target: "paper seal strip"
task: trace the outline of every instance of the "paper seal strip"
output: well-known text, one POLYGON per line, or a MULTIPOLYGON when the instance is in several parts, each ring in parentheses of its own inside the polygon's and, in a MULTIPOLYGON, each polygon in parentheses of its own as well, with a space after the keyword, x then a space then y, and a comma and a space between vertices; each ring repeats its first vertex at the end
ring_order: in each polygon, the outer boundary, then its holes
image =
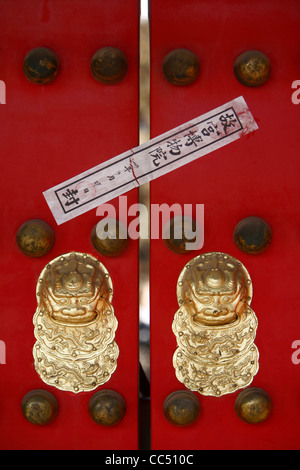
POLYGON ((74 218, 108 201, 193 161, 226 145, 258 129, 257 125, 243 97, 239 97, 216 109, 163 134, 137 147, 119 155, 91 169, 48 190, 43 193, 58 225, 74 218))

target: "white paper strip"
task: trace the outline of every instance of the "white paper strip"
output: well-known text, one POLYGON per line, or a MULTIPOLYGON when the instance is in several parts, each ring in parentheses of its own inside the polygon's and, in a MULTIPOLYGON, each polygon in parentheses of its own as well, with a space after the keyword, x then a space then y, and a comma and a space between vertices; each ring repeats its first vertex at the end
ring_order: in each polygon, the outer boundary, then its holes
POLYGON ((80 215, 130 190, 155 179, 228 144, 251 132, 256 131, 258 127, 243 97, 240 97, 218 108, 153 139, 142 145, 119 155, 95 167, 44 192, 44 196, 56 220, 59 225, 80 215))

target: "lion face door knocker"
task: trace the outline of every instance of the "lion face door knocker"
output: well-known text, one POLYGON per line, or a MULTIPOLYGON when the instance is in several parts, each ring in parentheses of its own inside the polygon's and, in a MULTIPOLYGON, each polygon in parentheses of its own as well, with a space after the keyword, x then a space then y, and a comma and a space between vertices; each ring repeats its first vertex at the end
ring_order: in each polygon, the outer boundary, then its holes
POLYGON ((116 368, 119 349, 114 339, 118 323, 111 302, 113 294, 112 282, 109 274, 103 265, 95 258, 87 254, 72 252, 55 259, 48 264, 42 272, 37 285, 37 295, 38 307, 33 319, 36 342, 33 349, 33 353, 36 370, 44 382, 59 389, 76 393, 84 391, 90 391, 107 382, 116 368))
POLYGON ((239 389, 247 387, 253 380, 259 369, 259 352, 254 342, 258 325, 256 315, 250 307, 252 296, 252 283, 246 268, 236 259, 224 253, 214 252, 200 255, 189 262, 185 267, 179 277, 177 287, 177 296, 180 308, 175 315, 173 325, 173 331, 176 336, 178 348, 173 356, 173 363, 178 380, 191 390, 196 391, 203 395, 217 397, 234 392, 239 389))

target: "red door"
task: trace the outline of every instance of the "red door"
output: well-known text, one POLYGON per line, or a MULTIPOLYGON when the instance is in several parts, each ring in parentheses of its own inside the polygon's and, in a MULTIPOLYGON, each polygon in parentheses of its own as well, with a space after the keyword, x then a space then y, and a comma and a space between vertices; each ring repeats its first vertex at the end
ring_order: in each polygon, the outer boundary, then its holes
MULTIPOLYGON (((46 190, 138 144, 139 24, 139 2, 135 0, 124 2, 117 1, 44 0, 40 1, 0 0, 0 67, 1 93, 6 86, 6 104, 1 94, 0 119, 2 175, 1 193, 2 247, 2 313, 0 329, 1 350, 0 373, 1 381, 0 394, 1 400, 0 445, 3 449, 136 449, 138 444, 138 243, 131 240, 126 250, 118 256, 108 256, 96 250, 91 241, 92 230, 99 220, 96 209, 58 226, 42 194, 46 190), (84 282, 85 289, 90 281, 94 257, 106 267, 113 289, 108 287, 106 301, 101 299, 102 307, 109 298, 119 325, 113 338, 120 351, 116 369, 109 380, 97 387, 97 380, 88 391, 63 390, 59 387, 69 372, 61 372, 47 382, 42 380, 43 369, 38 370, 32 353, 35 342, 33 317, 37 308, 36 288, 42 272, 53 260, 72 252, 87 254, 80 275, 81 260, 77 260, 77 267, 69 267, 68 276, 61 278, 64 286, 76 290, 77 283, 84 282), (16 238, 21 226, 32 219, 39 219, 50 225, 56 237, 52 249, 40 257, 29 256, 19 249, 16 238), (93 421, 89 412, 90 401, 98 391, 111 390, 120 394, 126 405, 125 417, 114 426, 106 427, 93 421), (58 412, 54 420, 43 426, 30 422, 30 413, 26 415, 30 402, 22 402, 27 394, 41 389, 50 393, 58 403, 58 412), (91 61, 94 54, 104 48, 115 48, 122 57, 123 65, 120 71, 101 71, 101 56, 97 58, 95 74, 91 70, 91 61), (39 57, 37 63, 33 54, 37 48, 50 48, 50 55, 39 57)), ((75 193, 65 193, 65 206, 76 203, 75 193)), ((128 194, 128 205, 137 202, 138 194, 135 189, 128 194)), ((86 306, 80 309, 77 304, 68 310, 80 314, 86 306)), ((29 245, 30 255, 36 254, 36 245, 29 245)), ((85 334, 92 334, 93 330, 86 329, 85 334)), ((27 244, 23 237, 23 248, 27 244)), ((70 365, 70 357, 65 364, 70 365)), ((52 334, 48 329, 46 336, 52 334)), ((118 201, 111 201, 116 206, 118 201)))
MULTIPOLYGON (((298 284, 299 242, 299 110, 295 80, 299 80, 299 39, 300 9, 298 0, 283 2, 275 0, 251 1, 207 1, 151 0, 151 136, 156 136, 218 107, 242 95, 260 128, 256 132, 160 178, 151 183, 151 204, 193 204, 204 204, 204 246, 199 250, 181 253, 173 251, 161 240, 151 240, 151 379, 152 449, 299 449, 300 443, 297 430, 300 416, 299 336, 300 332, 298 284), (205 395, 199 385, 199 392, 189 387, 193 373, 205 384, 205 370, 189 356, 190 369, 183 363, 177 371, 182 380, 177 379, 173 365, 173 356, 178 345, 172 326, 179 305, 176 293, 180 274, 196 256, 221 252, 241 262, 251 277, 253 289, 251 306, 258 320, 255 344, 259 352, 259 371, 253 375, 253 382, 225 394, 205 395), (200 416, 188 426, 182 427, 168 421, 164 413, 165 400, 175 391, 191 392, 201 409, 200 416), (272 409, 254 425, 235 404, 243 389, 252 391, 260 388, 260 399, 267 392, 267 404, 272 409), (267 56, 261 67, 251 69, 246 83, 236 77, 233 66, 242 53, 255 50, 267 56), (234 233, 239 223, 250 217, 262 219, 271 230, 272 238, 263 238, 256 219, 250 221, 250 232, 234 233), (178 49, 187 50, 172 61, 165 56, 178 49), (266 244, 262 253, 254 254, 260 244, 266 244), (261 83, 250 83, 252 74, 254 80, 262 79, 261 83)), ((181 344, 191 345, 193 333, 198 334, 198 351, 210 337, 209 328, 184 330, 183 325, 181 344)), ((205 281, 211 285, 221 282, 222 271, 214 267, 205 281)), ((249 409, 259 414, 259 407, 255 399, 249 409)), ((222 325, 212 329, 213 335, 222 330, 222 325)), ((219 347, 220 356, 224 351, 219 347)))

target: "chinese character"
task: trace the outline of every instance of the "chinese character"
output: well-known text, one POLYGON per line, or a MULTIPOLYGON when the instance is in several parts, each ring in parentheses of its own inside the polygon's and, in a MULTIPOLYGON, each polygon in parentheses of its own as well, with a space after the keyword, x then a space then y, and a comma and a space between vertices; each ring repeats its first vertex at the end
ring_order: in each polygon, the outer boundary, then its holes
POLYGON ((223 114, 219 119, 224 129, 225 134, 227 134, 227 128, 230 127, 235 127, 235 123, 238 121, 236 120, 234 114, 229 115, 228 113, 224 116, 223 114))
POLYGON ((167 145, 170 149, 169 153, 172 155, 176 156, 181 154, 180 146, 181 148, 182 146, 182 144, 179 144, 180 140, 173 139, 172 141, 168 142, 167 141, 167 145))
POLYGON ((130 158, 130 165, 128 166, 124 166, 125 169, 124 172, 132 172, 134 168, 139 168, 139 165, 135 162, 133 158, 130 158))
POLYGON ((196 132, 191 132, 191 133, 184 136, 184 137, 188 137, 187 142, 186 140, 185 146, 189 146, 194 145, 197 147, 197 144, 203 141, 202 137, 196 134, 194 133, 196 132))
POLYGON ((152 162, 157 167, 160 165, 162 157, 165 160, 167 160, 166 152, 163 151, 161 147, 158 147, 158 148, 150 152, 150 155, 154 158, 152 162))
POLYGON ((114 180, 116 176, 120 175, 121 173, 119 170, 117 173, 110 176, 107 176, 107 177, 109 181, 113 181, 114 180))
POLYGON ((211 134, 215 132, 218 134, 216 135, 220 135, 220 133, 215 125, 211 122, 207 122, 207 124, 211 124, 206 128, 202 129, 201 133, 202 131, 203 136, 205 136, 209 137, 210 135, 211 134))
POLYGON ((207 122, 207 124, 211 124, 212 125, 208 127, 208 130, 211 132, 215 132, 216 130, 216 134, 219 135, 220 135, 220 131, 219 133, 217 126, 211 121, 209 122, 207 122))
POLYGON ((69 206, 73 204, 77 204, 78 205, 80 198, 75 198, 75 195, 78 194, 78 190, 72 190, 68 189, 65 194, 64 192, 63 195, 67 200, 68 201, 64 204, 67 206, 69 206))

